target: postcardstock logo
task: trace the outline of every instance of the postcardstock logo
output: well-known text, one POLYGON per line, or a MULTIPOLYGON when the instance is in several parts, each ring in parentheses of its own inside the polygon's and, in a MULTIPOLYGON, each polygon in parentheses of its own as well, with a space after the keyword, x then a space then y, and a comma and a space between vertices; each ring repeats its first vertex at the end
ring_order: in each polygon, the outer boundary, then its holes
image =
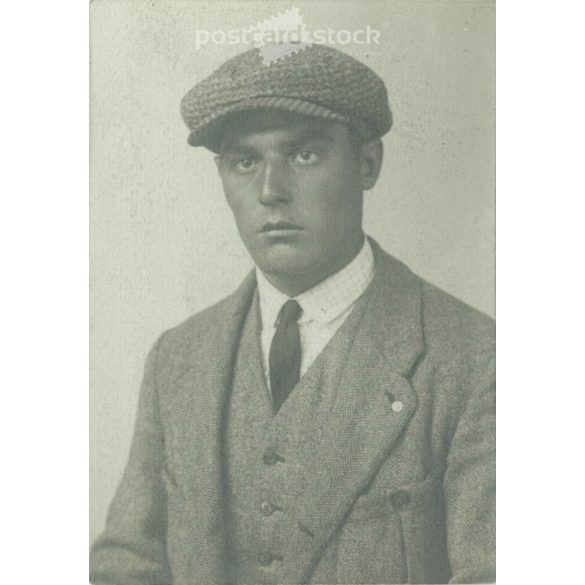
POLYGON ((310 35, 301 15, 298 7, 294 6, 245 29, 246 33, 253 38, 256 46, 259 50, 264 64, 269 65, 293 55, 311 46, 310 35))

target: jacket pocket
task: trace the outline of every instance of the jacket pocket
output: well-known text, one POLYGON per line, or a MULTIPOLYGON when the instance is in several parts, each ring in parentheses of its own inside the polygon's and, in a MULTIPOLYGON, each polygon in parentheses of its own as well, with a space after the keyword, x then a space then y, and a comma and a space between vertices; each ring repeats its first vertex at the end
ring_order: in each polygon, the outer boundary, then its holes
POLYGON ((355 502, 339 531, 337 542, 337 554, 336 583, 437 583, 446 582, 449 576, 444 525, 444 516, 440 483, 430 474, 424 481, 390 487, 360 496, 355 502))
POLYGON ((338 532, 337 543, 336 582, 342 584, 403 583, 405 578, 405 567, 403 559, 403 550, 400 517, 389 508, 384 493, 380 492, 359 496, 338 532))

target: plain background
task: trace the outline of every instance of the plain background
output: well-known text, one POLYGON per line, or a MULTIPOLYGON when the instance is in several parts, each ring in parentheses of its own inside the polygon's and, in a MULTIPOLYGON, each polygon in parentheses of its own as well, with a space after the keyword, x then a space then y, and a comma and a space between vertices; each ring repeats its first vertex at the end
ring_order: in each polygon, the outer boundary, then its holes
MULTIPOLYGON (((103 529, 107 509, 126 462, 145 355, 160 333, 232 292, 252 266, 226 204, 211 152, 187 145, 187 130, 179 114, 179 101, 191 87, 228 58, 252 46, 209 44, 196 49, 195 30, 240 29, 275 15, 294 5, 288 2, 144 2, 140 0, 99 0, 91 6, 91 172, 90 227, 91 242, 90 407, 90 541, 103 529)), ((395 124, 385 139, 385 159, 377 186, 366 194, 364 229, 386 249, 424 278, 488 314, 494 316, 495 94, 495 6, 491 1, 295 2, 309 30, 328 28, 353 30, 369 26, 380 31, 380 45, 334 45, 370 65, 386 81, 395 124)))
MULTIPOLYGON (((88 491, 88 237, 88 93, 88 9, 80 0, 51 3, 41 0, 6 3, 1 10, 0 58, 4 91, 0 95, 4 162, 0 176, 0 252, 3 282, 0 292, 2 312, 2 403, 0 433, 3 481, 0 487, 4 541, 2 575, 12 582, 79 584, 87 581, 89 512, 88 491)), ((582 334, 585 323, 583 304, 584 195, 583 148, 585 88, 580 74, 585 43, 582 32, 585 8, 581 2, 530 0, 498 6, 498 153, 497 157, 498 283, 498 583, 579 583, 582 570, 583 487, 580 478, 583 438, 582 334)))

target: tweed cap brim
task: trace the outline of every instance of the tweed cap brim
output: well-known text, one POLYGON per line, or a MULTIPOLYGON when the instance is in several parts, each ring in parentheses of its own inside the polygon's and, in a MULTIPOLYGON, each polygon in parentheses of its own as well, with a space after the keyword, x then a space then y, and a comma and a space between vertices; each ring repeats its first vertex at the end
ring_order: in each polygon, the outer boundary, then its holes
POLYGON ((227 105, 200 121, 197 127, 192 130, 188 138, 188 143, 192 146, 204 146, 218 153, 220 139, 225 122, 231 115, 239 112, 268 109, 275 109, 333 122, 338 122, 353 126, 359 131, 363 138, 367 139, 373 135, 373 130, 361 121, 357 120, 352 121, 347 117, 320 105, 295 98, 270 96, 259 96, 227 105))

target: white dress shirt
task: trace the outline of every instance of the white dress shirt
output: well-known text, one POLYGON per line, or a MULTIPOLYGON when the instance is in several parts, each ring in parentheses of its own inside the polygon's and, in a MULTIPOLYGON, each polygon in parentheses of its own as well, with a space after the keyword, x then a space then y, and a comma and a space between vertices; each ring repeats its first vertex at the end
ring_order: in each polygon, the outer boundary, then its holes
MULTIPOLYGON (((301 357, 300 376, 305 373, 349 315, 358 300, 365 291, 372 280, 374 273, 374 257, 367 236, 360 251, 349 264, 312 288, 293 298, 302 307, 302 314, 298 321, 301 344, 301 357)), ((261 340, 264 370, 267 385, 270 389, 269 368, 269 355, 271 343, 276 330, 276 321, 283 304, 291 298, 271 285, 261 271, 256 268, 262 327, 261 340)))

